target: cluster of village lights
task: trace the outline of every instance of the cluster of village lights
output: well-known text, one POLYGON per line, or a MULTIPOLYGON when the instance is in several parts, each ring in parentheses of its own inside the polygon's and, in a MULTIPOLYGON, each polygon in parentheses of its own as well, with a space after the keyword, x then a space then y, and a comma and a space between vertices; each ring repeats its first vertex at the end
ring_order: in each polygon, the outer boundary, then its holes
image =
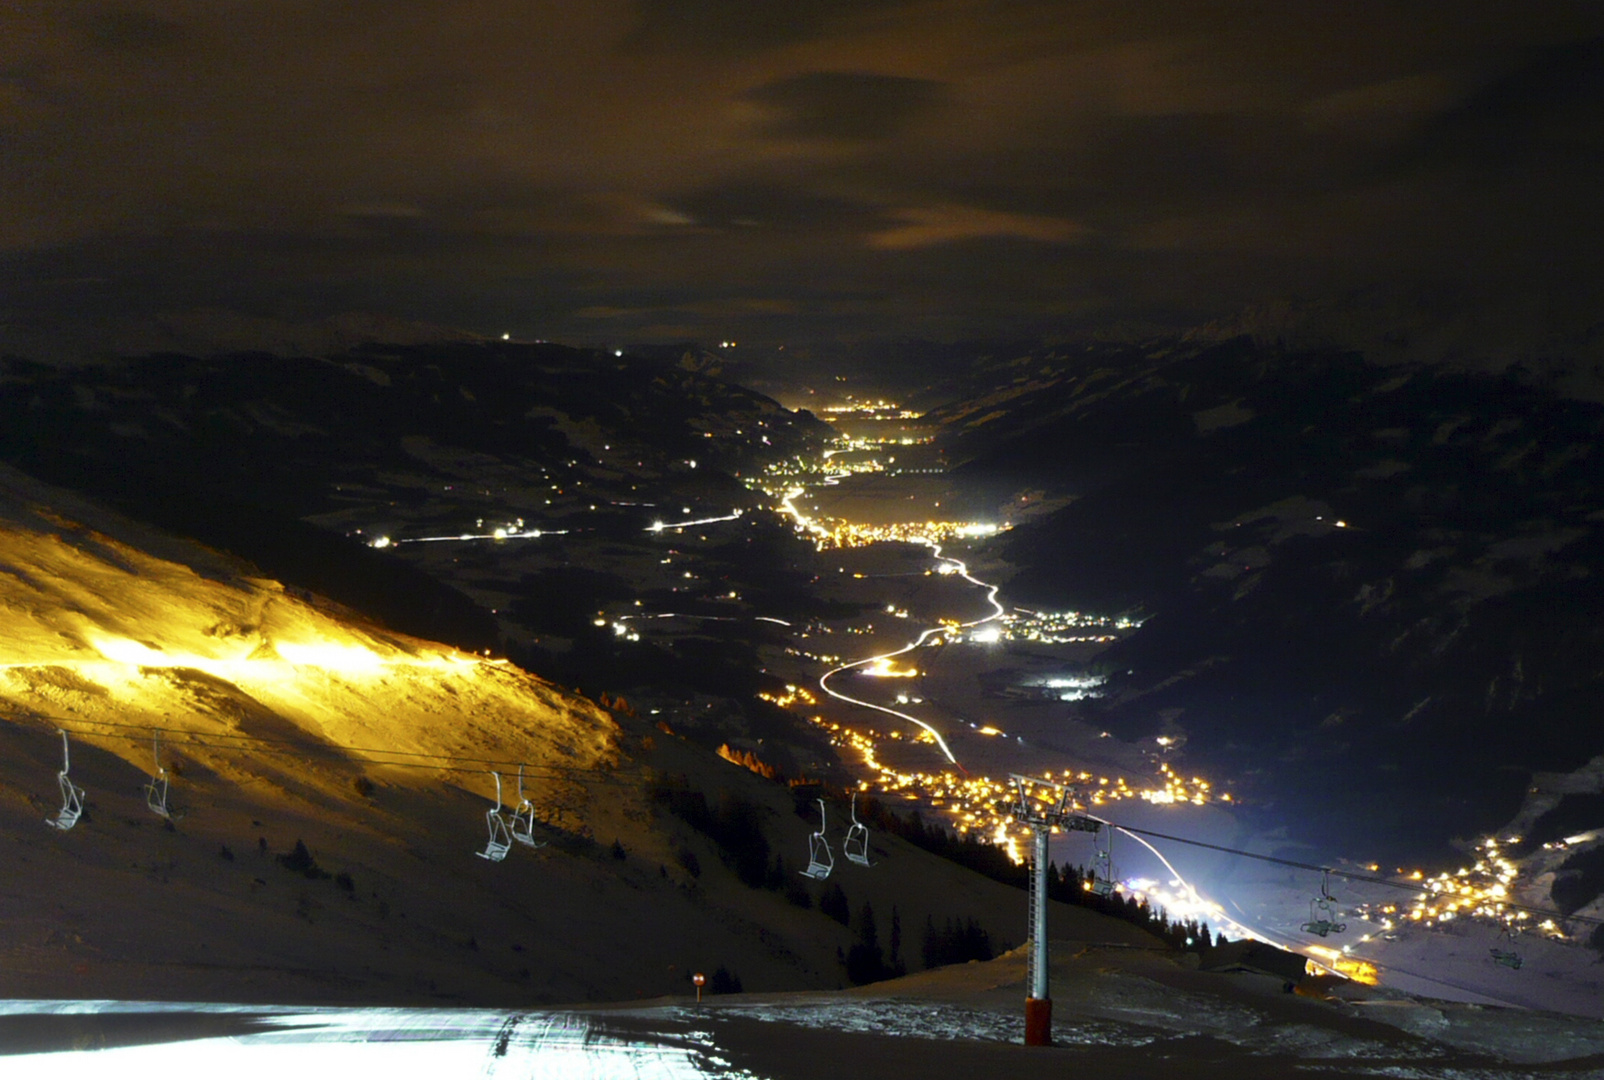
POLYGON ((1006 524, 950 521, 907 522, 883 524, 857 524, 834 519, 813 519, 811 527, 799 527, 810 533, 818 549, 863 547, 879 543, 940 543, 958 539, 977 539, 992 536, 1010 527, 1006 524))
POLYGON ((1554 919, 1536 919, 1531 912, 1510 907, 1519 869, 1502 851, 1502 846, 1519 843, 1519 837, 1501 839, 1490 837, 1478 842, 1476 862, 1428 878, 1421 870, 1397 872, 1406 880, 1419 883, 1420 895, 1402 904, 1372 904, 1356 906, 1355 913, 1379 926, 1383 933, 1394 931, 1401 923, 1422 926, 1444 925, 1458 918, 1474 918, 1499 923, 1514 933, 1533 929, 1551 938, 1566 939, 1566 933, 1554 919))
POLYGON ((928 445, 934 442, 934 436, 899 435, 874 437, 864 436, 845 436, 839 441, 843 452, 870 450, 890 446, 905 446, 928 445))
POLYGON ((920 419, 922 414, 902 407, 897 403, 881 399, 870 401, 862 401, 849 398, 848 403, 828 406, 819 410, 826 421, 834 421, 847 416, 855 416, 868 419, 891 420, 920 419))
MULTIPOLYGON (((1017 831, 1005 805, 1008 792, 1000 781, 950 770, 905 771, 880 760, 886 742, 935 742, 929 733, 880 732, 864 726, 847 727, 813 715, 812 720, 828 729, 835 744, 856 751, 871 778, 863 787, 943 812, 960 834, 982 836, 999 845, 1017 862, 1023 859, 1017 831)), ((1399 924, 1436 925, 1466 916, 1498 922, 1515 931, 1534 928, 1552 937, 1564 937, 1557 923, 1508 907, 1518 868, 1501 853, 1498 840, 1485 840, 1473 865, 1429 878, 1420 870, 1398 876, 1421 885, 1417 898, 1399 905, 1362 906, 1354 912, 1390 932, 1399 924)), ((883 465, 873 458, 840 459, 841 453, 903 442, 901 438, 880 440, 844 435, 823 461, 784 463, 771 469, 768 480, 783 483, 782 508, 819 549, 863 546, 884 542, 936 542, 987 537, 1009 527, 967 522, 924 522, 889 525, 867 525, 805 516, 794 504, 807 490, 798 484, 832 483, 848 473, 882 471, 883 465)), ((1017 641, 1044 644, 1103 643, 1141 625, 1138 618, 1098 616, 1076 611, 1053 613, 1018 609, 978 626, 966 627, 951 619, 925 641, 928 645, 1017 641)), ((1158 782, 1134 785, 1124 777, 1096 777, 1084 772, 1063 774, 1060 780, 1077 786, 1088 809, 1137 797, 1156 805, 1204 805, 1215 797, 1207 781, 1180 775, 1167 761, 1158 762, 1158 782)), ((1125 887, 1179 917, 1223 918, 1218 906, 1195 895, 1183 896, 1154 882, 1129 882, 1125 887)), ((831 407, 827 420, 855 416, 867 419, 915 419, 892 402, 874 401, 831 407)), ((1324 964, 1364 983, 1376 979, 1373 966, 1340 950, 1330 950, 1324 964)), ((1089 676, 1043 686, 1069 699, 1095 695, 1097 679, 1089 676)), ((907 679, 917 673, 912 665, 887 659, 859 670, 863 675, 907 679)), ((802 710, 814 702, 789 690, 784 705, 802 710)), ((1006 735, 990 725, 976 729, 980 735, 1006 735)), ((934 572, 953 573, 958 567, 945 563, 934 572)), ((1168 749, 1169 739, 1159 738, 1160 751, 1168 749)), ((1219 793, 1221 802, 1231 802, 1230 794, 1219 793)))
MULTIPOLYGON (((942 810, 959 834, 983 836, 1004 847, 1015 861, 1023 858, 1006 804, 1009 790, 1003 781, 965 774, 961 769, 904 771, 880 760, 883 742, 936 743, 930 731, 884 733, 863 725, 848 727, 812 713, 813 694, 791 685, 784 694, 762 695, 781 707, 795 709, 829 731, 833 744, 855 750, 871 778, 864 789, 942 810)), ((798 458, 771 466, 766 479, 777 484, 781 510, 822 549, 892 542, 931 544, 989 538, 1010 527, 1005 523, 933 521, 872 525, 811 517, 797 508, 794 501, 806 493, 805 477, 821 478, 825 484, 848 472, 878 469, 876 463, 831 461, 845 450, 866 450, 878 445, 928 441, 897 438, 879 440, 857 436, 842 436, 818 463, 798 458)), ((1140 625, 1136 619, 1103 617, 1075 611, 1052 613, 1019 609, 972 627, 949 619, 926 642, 930 645, 967 642, 979 644, 1015 640, 1046 644, 1112 641, 1118 633, 1140 625)), ((1186 779, 1161 762, 1158 782, 1134 786, 1123 777, 1095 776, 1089 772, 1063 773, 1062 782, 1078 784, 1089 807, 1137 797, 1158 805, 1204 804, 1212 798, 1210 785, 1198 777, 1186 779)), ((873 400, 826 407, 826 418, 914 419, 918 416, 887 400, 873 400)), ((914 665, 883 656, 857 670, 861 676, 910 680, 920 674, 914 665)), ((1085 675, 1049 687, 1063 697, 1089 696, 1101 679, 1085 675)), ((958 563, 944 562, 931 573, 952 574, 960 572, 958 563)), ((989 725, 974 727, 980 735, 1001 736, 1005 733, 989 725)), ((892 606, 887 613, 903 619, 908 613, 892 606)))
MULTIPOLYGON (((881 760, 885 742, 934 744, 929 732, 905 733, 897 729, 886 733, 864 725, 847 726, 812 714, 812 722, 828 731, 833 745, 856 752, 869 776, 863 788, 891 798, 930 807, 946 815, 959 835, 978 835, 1005 848, 1016 863, 1025 858, 1015 840, 1020 834, 1007 804, 1013 790, 1007 781, 945 769, 933 771, 901 768, 881 760)), ((1156 805, 1205 805, 1215 798, 1211 784, 1199 777, 1184 777, 1165 763, 1160 763, 1157 783, 1133 784, 1124 777, 1070 770, 1044 774, 1045 779, 1076 786, 1087 809, 1127 800, 1141 800, 1156 805)), ((814 703, 811 693, 789 685, 785 693, 760 695, 781 707, 799 707, 814 703)), ((981 734, 1003 735, 996 728, 978 728, 981 734)), ((1218 796, 1222 802, 1231 802, 1229 793, 1218 796)))
MULTIPOLYGON (((1118 640, 1121 633, 1140 626, 1142 621, 1131 617, 1107 617, 1078 612, 1046 613, 1017 609, 967 631, 956 619, 942 620, 943 631, 942 640, 932 644, 970 642, 983 644, 1014 641, 1044 644, 1108 643, 1118 640)), ((949 573, 954 572, 945 564, 936 572, 949 573)))

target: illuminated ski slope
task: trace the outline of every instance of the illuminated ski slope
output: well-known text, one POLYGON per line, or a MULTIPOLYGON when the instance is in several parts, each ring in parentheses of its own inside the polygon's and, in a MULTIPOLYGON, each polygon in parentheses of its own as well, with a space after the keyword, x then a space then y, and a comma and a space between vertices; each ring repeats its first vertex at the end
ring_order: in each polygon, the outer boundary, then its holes
POLYGON ((615 729, 603 711, 503 662, 387 631, 336 607, 244 573, 199 548, 190 563, 154 555, 100 531, 33 508, 5 485, 15 474, 0 480, 0 710, 46 732, 60 725, 145 769, 151 763, 148 733, 135 741, 129 731, 160 728, 179 735, 248 737, 272 730, 278 737, 305 738, 310 745, 379 746, 398 754, 463 756, 533 762, 559 758, 566 766, 592 766, 612 759, 615 729))

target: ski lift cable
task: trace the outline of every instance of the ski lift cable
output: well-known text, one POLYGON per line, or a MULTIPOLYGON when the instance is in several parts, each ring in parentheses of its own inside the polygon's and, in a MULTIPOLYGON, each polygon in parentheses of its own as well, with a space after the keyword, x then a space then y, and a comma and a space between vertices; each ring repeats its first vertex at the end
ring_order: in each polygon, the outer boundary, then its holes
MULTIPOLYGON (((360 753, 391 753, 378 748, 349 748, 336 744, 311 745, 283 740, 260 740, 256 745, 220 744, 207 740, 216 736, 199 737, 191 735, 176 739, 171 729, 164 729, 164 744, 168 746, 186 746, 225 752, 236 752, 253 749, 264 755, 303 759, 320 758, 327 761, 427 770, 437 772, 484 773, 486 765, 501 765, 515 769, 521 762, 401 752, 423 760, 402 761, 360 756, 360 753)), ((536 768, 547 770, 544 779, 567 779, 596 784, 628 787, 634 785, 614 771, 572 768, 567 770, 559 766, 530 767, 532 777, 536 768)), ((78 735, 92 735, 103 739, 139 743, 146 741, 144 735, 103 733, 75 727, 66 729, 78 735)))
MULTIPOLYGON (((57 730, 115 740, 141 743, 159 732, 166 735, 167 744, 192 746, 227 752, 253 747, 273 756, 307 757, 320 751, 331 761, 429 770, 439 772, 484 773, 486 766, 518 767, 522 762, 326 743, 314 743, 271 739, 227 733, 206 733, 204 738, 188 733, 181 739, 173 739, 174 731, 153 726, 94 720, 71 725, 54 725, 57 730), (140 734, 116 734, 93 730, 87 726, 119 729, 140 734), (380 754, 419 759, 402 761, 358 755, 380 754), (241 745, 220 745, 207 739, 228 738, 241 745), (274 746, 294 747, 275 751, 274 746)), ((1266 863, 1330 875, 1349 880, 1421 894, 1430 892, 1420 885, 1346 870, 1338 867, 1296 861, 1121 824, 1086 815, 1123 832, 1244 857, 1266 863)), ((554 776, 605 785, 628 787, 635 785, 612 770, 538 766, 554 776)), ((1604 918, 1572 914, 1505 901, 1503 908, 1565 921, 1604 926, 1604 918)))
MULTIPOLYGON (((223 739, 253 746, 286 746, 305 751, 338 750, 350 753, 367 753, 437 760, 459 761, 472 764, 516 766, 520 762, 494 759, 374 747, 353 746, 310 739, 277 739, 260 736, 219 731, 199 733, 208 739, 223 739)), ((119 737, 105 734, 91 729, 110 728, 140 732, 139 741, 159 731, 171 741, 172 729, 143 724, 131 724, 100 720, 80 720, 67 730, 82 734, 94 734, 109 738, 119 737)), ((569 768, 558 766, 538 766, 562 773, 591 773, 606 774, 608 770, 569 768)))
MULTIPOLYGON (((64 729, 76 734, 121 741, 144 742, 148 734, 160 730, 164 744, 194 746, 226 752, 253 749, 274 756, 322 757, 331 760, 407 768, 424 768, 445 771, 485 772, 484 766, 504 766, 510 769, 526 763, 518 761, 345 745, 336 743, 264 738, 222 732, 184 733, 178 738, 171 729, 98 721, 81 721, 76 725, 64 729), (92 729, 101 726, 141 732, 137 735, 100 732, 92 729), (361 757, 365 754, 390 755, 418 760, 391 760, 387 757, 361 757), (217 743, 217 739, 231 739, 233 743, 217 743)), ((542 765, 528 767, 531 777, 545 773, 547 778, 577 777, 602 783, 616 782, 617 772, 612 770, 542 765)))
MULTIPOLYGON (((266 755, 284 757, 321 758, 326 760, 438 771, 484 773, 483 765, 503 765, 515 768, 520 762, 412 753, 408 755, 423 760, 397 761, 384 758, 362 757, 352 753, 335 753, 347 750, 370 753, 390 753, 377 748, 348 748, 335 743, 310 746, 302 744, 288 744, 296 748, 277 748, 269 741, 257 746, 218 743, 193 735, 175 739, 169 730, 165 743, 171 746, 188 746, 227 752, 254 749, 266 755)), ((555 777, 582 775, 597 782, 608 783, 607 777, 617 775, 608 771, 539 766, 550 770, 555 777)), ((121 741, 144 742, 142 736, 95 733, 74 729, 78 734, 93 734, 101 738, 121 741)))
MULTIPOLYGON (((254 745, 278 745, 295 747, 300 749, 329 748, 350 752, 387 754, 397 756, 458 761, 484 765, 515 765, 519 763, 493 759, 413 751, 395 750, 387 748, 354 746, 303 739, 278 739, 228 732, 204 732, 206 738, 231 740, 254 745)), ((148 735, 160 730, 170 735, 172 730, 149 725, 120 723, 114 721, 82 720, 79 724, 137 731, 148 735)), ((565 769, 566 772, 601 772, 602 770, 565 769)), ((555 770, 561 767, 551 766, 555 770)))
MULTIPOLYGON (((1240 856, 1277 865, 1316 872, 1350 881, 1373 884, 1420 894, 1429 894, 1430 890, 1417 883, 1408 883, 1374 875, 1349 871, 1336 867, 1299 862, 1158 832, 1104 821, 1110 826, 1131 835, 1137 834, 1158 839, 1240 856)), ((1604 918, 1579 915, 1566 915, 1556 910, 1539 908, 1501 900, 1504 908, 1559 920, 1599 925, 1604 925, 1604 918)))

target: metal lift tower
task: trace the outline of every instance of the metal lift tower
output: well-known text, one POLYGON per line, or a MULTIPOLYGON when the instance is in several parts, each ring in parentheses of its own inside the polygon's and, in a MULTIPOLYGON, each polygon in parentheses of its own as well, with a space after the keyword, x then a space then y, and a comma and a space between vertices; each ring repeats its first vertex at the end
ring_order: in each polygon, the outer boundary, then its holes
POLYGON ((1011 809, 1014 820, 1031 827, 1033 840, 1028 931, 1031 945, 1025 1018, 1025 1045, 1051 1046, 1051 1003, 1048 980, 1049 958, 1047 930, 1048 844, 1050 833, 1055 829, 1096 832, 1101 824, 1075 809, 1073 788, 1044 779, 1011 774, 1016 797, 1011 809))

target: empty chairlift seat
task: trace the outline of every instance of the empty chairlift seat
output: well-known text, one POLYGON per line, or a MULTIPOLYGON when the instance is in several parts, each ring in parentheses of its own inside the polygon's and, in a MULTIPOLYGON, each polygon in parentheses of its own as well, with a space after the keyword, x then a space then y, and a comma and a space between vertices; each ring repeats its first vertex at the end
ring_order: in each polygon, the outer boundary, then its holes
POLYGON ((1319 896, 1310 900, 1310 917, 1308 922, 1302 924, 1302 930, 1324 938, 1332 933, 1344 933, 1348 925, 1337 920, 1338 916, 1335 907, 1336 899, 1329 893, 1329 870, 1323 873, 1319 896))
POLYGON ((1111 896, 1116 890, 1116 877, 1112 862, 1113 826, 1104 823, 1095 836, 1096 851, 1094 861, 1094 874, 1089 891, 1098 896, 1105 897, 1111 896))
POLYGON ((83 812, 84 789, 73 783, 69 776, 70 763, 67 731, 58 729, 61 736, 63 751, 63 767, 58 773, 58 784, 62 798, 62 806, 56 814, 46 820, 46 824, 61 831, 71 830, 77 823, 83 812))
POLYGON ((821 815, 821 822, 819 830, 811 834, 809 840, 809 862, 807 867, 799 872, 804 876, 820 881, 827 879, 833 869, 833 856, 825 837, 826 819, 823 799, 817 799, 821 815))
POLYGON ((869 841, 867 828, 855 817, 855 792, 850 803, 851 821, 843 846, 843 853, 850 862, 867 868, 872 865, 869 858, 869 841))
POLYGON ((143 787, 148 808, 156 815, 171 823, 181 819, 183 814, 175 810, 169 800, 170 777, 168 771, 161 765, 160 748, 160 729, 153 736, 153 754, 155 769, 150 782, 143 787))
POLYGON ((502 809, 500 773, 492 772, 496 787, 496 797, 494 806, 486 812, 486 822, 489 835, 485 849, 475 853, 480 857, 496 863, 504 860, 511 848, 513 841, 513 835, 502 809))
POLYGON ((546 846, 548 841, 537 840, 534 833, 535 823, 535 808, 524 792, 523 779, 524 766, 520 764, 518 776, 518 805, 513 813, 510 829, 513 840, 528 847, 537 849, 546 846))

